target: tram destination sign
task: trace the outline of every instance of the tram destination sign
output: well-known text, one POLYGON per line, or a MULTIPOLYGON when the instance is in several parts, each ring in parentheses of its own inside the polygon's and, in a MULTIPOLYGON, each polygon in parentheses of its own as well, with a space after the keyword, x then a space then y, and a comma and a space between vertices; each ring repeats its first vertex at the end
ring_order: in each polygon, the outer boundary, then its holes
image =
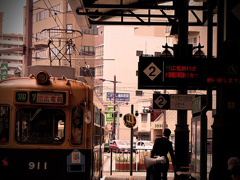
POLYGON ((240 85, 240 65, 232 64, 224 65, 221 60, 216 59, 198 58, 190 58, 182 60, 183 59, 173 58, 151 57, 140 57, 138 65, 138 88, 141 89, 199 89, 203 90, 209 87, 214 88, 221 86, 233 86, 240 85))
POLYGON ((30 103, 35 104, 65 104, 66 100, 66 93, 64 92, 49 92, 35 91, 31 91, 30 94, 30 103))

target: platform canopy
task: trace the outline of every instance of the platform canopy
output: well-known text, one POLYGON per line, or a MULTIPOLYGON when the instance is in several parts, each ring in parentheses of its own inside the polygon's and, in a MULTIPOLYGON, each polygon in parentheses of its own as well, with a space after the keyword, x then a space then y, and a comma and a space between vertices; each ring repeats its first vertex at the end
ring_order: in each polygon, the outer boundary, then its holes
MULTIPOLYGON (((177 10, 178 4, 182 2, 179 0, 167 0, 169 1, 163 0, 69 0, 70 5, 79 25, 83 29, 87 29, 91 28, 91 25, 155 25, 172 26, 178 22, 177 14, 175 10, 177 10)), ((210 7, 214 15, 216 12, 216 0, 211 1, 211 5, 209 6, 207 0, 189 0, 189 26, 202 26, 207 25, 207 11, 210 7)))

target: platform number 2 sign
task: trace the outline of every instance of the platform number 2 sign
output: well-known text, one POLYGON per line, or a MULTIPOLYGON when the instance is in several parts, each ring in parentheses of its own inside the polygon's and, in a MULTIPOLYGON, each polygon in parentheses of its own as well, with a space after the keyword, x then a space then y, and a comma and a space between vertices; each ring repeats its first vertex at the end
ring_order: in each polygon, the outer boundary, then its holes
POLYGON ((165 106, 167 102, 167 101, 161 94, 159 97, 154 100, 154 102, 160 109, 164 107, 162 106, 165 106))
POLYGON ((153 81, 162 71, 152 62, 143 72, 153 81))

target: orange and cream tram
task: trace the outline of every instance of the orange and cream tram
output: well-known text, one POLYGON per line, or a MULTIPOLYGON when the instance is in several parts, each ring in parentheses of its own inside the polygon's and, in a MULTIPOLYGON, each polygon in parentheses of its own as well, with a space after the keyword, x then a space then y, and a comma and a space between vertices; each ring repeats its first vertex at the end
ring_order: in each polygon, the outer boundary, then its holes
POLYGON ((14 78, 0 81, 0 172, 1 180, 4 176, 9 179, 15 178, 34 179, 85 179, 100 179, 102 171, 103 153, 102 147, 104 132, 103 116, 104 107, 98 99, 90 86, 82 82, 65 78, 50 77, 46 71, 39 71, 36 75, 32 75, 22 78, 14 78))

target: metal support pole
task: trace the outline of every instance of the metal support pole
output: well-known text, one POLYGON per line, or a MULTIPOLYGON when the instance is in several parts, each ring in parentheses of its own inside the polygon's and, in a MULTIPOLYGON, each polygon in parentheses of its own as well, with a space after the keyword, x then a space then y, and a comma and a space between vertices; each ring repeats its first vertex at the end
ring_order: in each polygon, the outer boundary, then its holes
MULTIPOLYGON (((163 128, 162 135, 163 133, 166 128, 166 110, 163 110, 164 115, 163 124, 163 128)), ((166 94, 166 89, 164 89, 164 94, 166 94)), ((151 126, 151 121, 150 124, 151 126)))
MULTIPOLYGON (((130 158, 131 156, 130 161, 130 176, 132 176, 132 170, 133 172, 132 168, 133 169, 132 163, 133 165, 133 127, 131 127, 131 144, 130 142, 131 145, 130 158)), ((131 114, 134 114, 134 105, 131 105, 131 114)))
MULTIPOLYGON (((177 122, 175 132, 175 149, 176 165, 176 169, 178 170, 182 168, 180 167, 184 167, 189 166, 189 131, 187 121, 187 111, 185 110, 178 110, 177 113, 177 122)), ((176 1, 178 0, 174 1, 174 5, 176 8, 176 15, 178 19, 178 45, 179 51, 178 49, 180 59, 184 60, 189 55, 188 48, 188 5, 189 1, 188 0, 176 1)), ((178 90, 178 94, 187 94, 187 90, 186 90, 180 89, 182 90, 178 90)))
POLYGON ((111 159, 110 157, 110 175, 112 175, 112 156, 113 158, 112 153, 112 149, 111 147, 110 155, 111 159))

